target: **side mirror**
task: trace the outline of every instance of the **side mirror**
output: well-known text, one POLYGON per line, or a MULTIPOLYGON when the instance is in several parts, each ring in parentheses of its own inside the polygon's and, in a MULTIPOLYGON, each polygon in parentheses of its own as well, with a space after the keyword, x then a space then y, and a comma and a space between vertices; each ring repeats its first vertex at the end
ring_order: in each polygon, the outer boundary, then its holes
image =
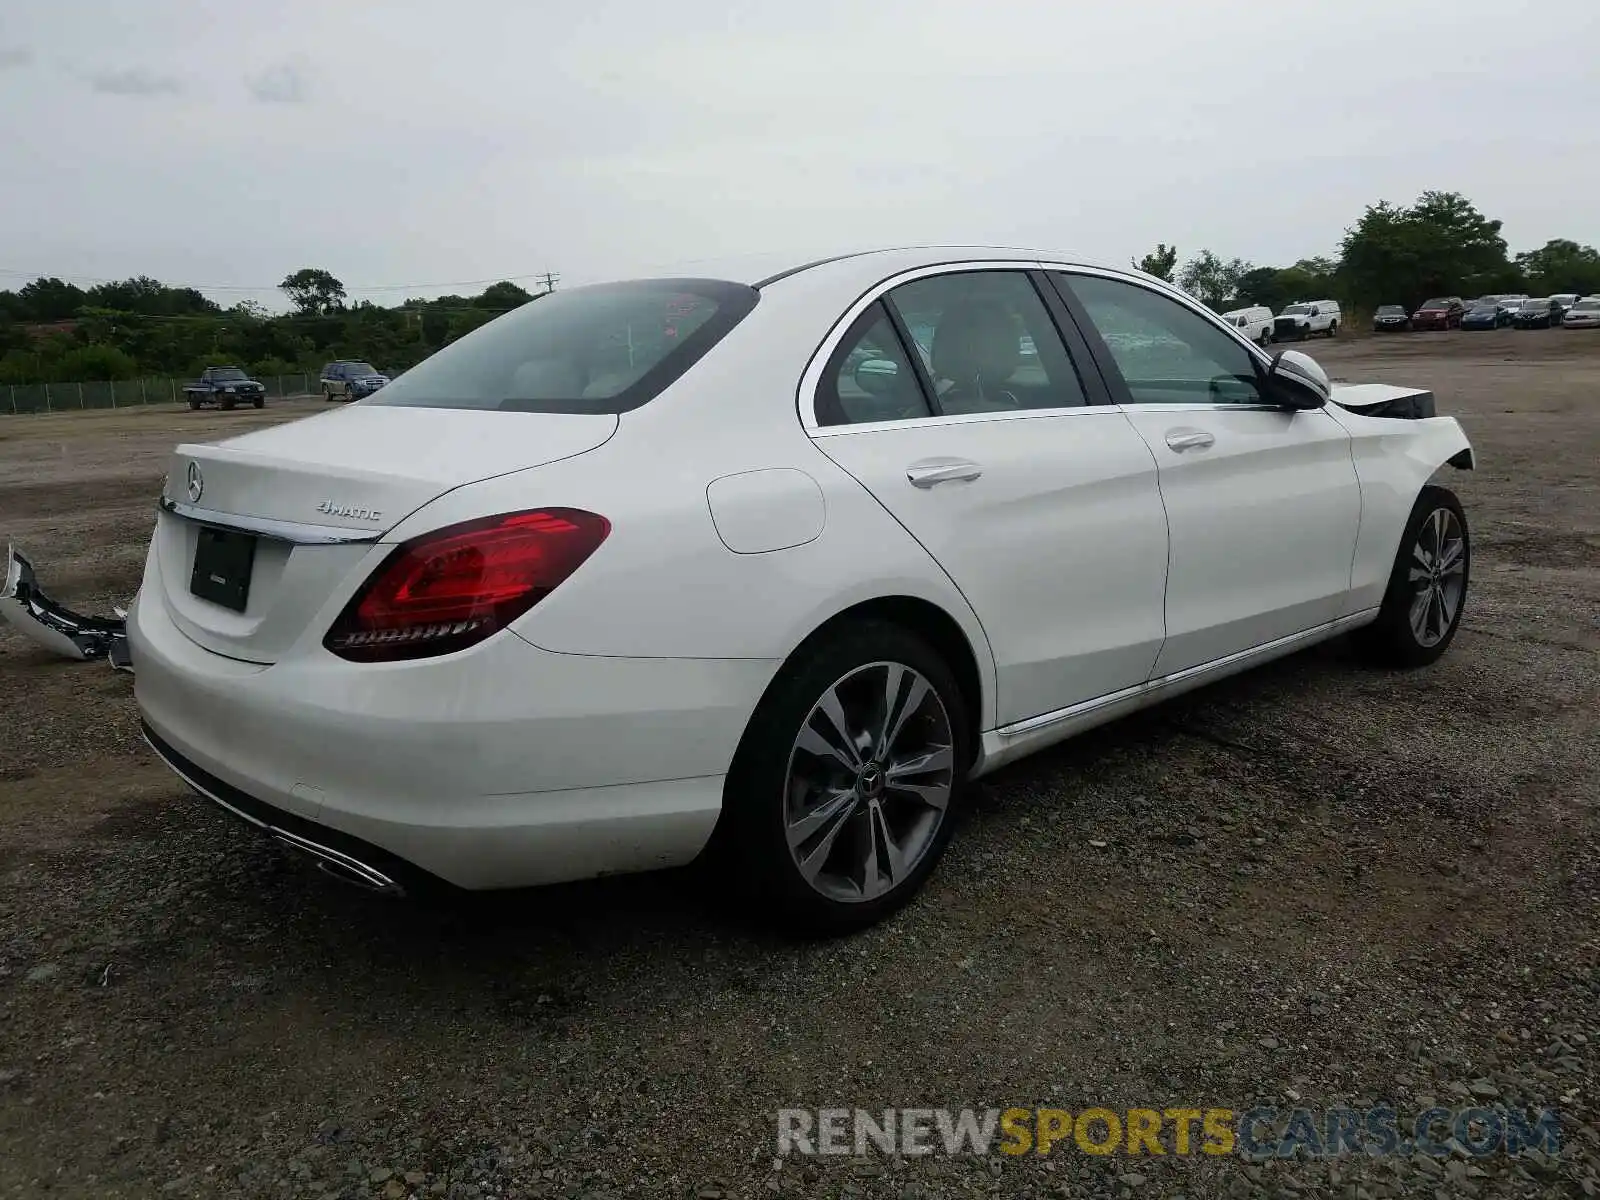
POLYGON ((858 387, 867 394, 880 397, 893 394, 899 388, 898 371, 898 364, 892 360, 882 359, 869 359, 859 363, 854 372, 854 379, 858 387))
POLYGON ((1326 373, 1311 356, 1297 350, 1282 350, 1274 355, 1268 373, 1272 398, 1287 407, 1298 410, 1313 410, 1321 408, 1331 400, 1332 386, 1326 373))

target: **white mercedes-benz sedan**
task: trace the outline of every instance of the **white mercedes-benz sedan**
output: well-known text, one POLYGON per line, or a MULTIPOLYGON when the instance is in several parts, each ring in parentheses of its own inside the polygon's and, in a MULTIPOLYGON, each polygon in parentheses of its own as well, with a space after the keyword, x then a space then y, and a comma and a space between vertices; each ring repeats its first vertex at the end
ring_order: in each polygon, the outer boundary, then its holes
POLYGON ((127 638, 144 732, 156 753, 196 790, 349 880, 394 893, 442 881, 468 890, 523 886, 703 862, 785 922, 836 930, 876 921, 918 891, 950 840, 965 781, 1115 716, 1348 631, 1393 665, 1430 664, 1456 636, 1468 584, 1470 544, 1462 506, 1435 474, 1474 465, 1468 438, 1424 388, 1336 384, 1304 353, 1269 355, 1186 294, 1150 276, 1031 250, 923 247, 848 254, 760 279, 647 278, 558 291, 499 317, 349 406, 258 432, 175 448, 127 638))

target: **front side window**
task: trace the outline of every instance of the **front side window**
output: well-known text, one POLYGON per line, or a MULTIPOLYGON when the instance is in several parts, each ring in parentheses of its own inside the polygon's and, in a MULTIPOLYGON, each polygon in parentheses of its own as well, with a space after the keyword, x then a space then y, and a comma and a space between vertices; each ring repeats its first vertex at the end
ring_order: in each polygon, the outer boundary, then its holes
POLYGON ((946 415, 1078 407, 1087 403, 1077 372, 1043 302, 1027 275, 1019 271, 983 270, 938 275, 908 282, 891 290, 886 298, 914 343, 932 387, 934 408, 946 415))
POLYGON ((1262 402, 1256 361, 1248 349, 1219 327, 1183 304, 1139 285, 1099 276, 1062 274, 1055 277, 1075 293, 1114 360, 1135 403, 1164 404, 1220 403, 1256 404, 1262 402))
POLYGON ((690 368, 756 306, 760 293, 746 284, 716 280, 640 280, 587 286, 549 293, 496 318, 441 349, 362 402, 370 405, 577 414, 617 414, 645 404, 690 368))

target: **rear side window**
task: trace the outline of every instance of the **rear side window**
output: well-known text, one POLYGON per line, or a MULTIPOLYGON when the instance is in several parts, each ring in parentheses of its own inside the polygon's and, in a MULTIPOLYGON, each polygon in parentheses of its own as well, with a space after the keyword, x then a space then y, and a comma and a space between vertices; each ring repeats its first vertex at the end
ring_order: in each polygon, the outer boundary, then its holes
POLYGON ((362 402, 369 405, 580 414, 616 414, 640 407, 682 375, 755 307, 760 293, 748 285, 717 280, 675 279, 608 283, 554 292, 503 315, 440 350, 362 402))
POLYGON ((1072 361, 1033 283, 1021 271, 979 270, 938 275, 902 284, 888 293, 887 302, 892 305, 923 359, 940 414, 957 415, 1084 406, 1087 401, 1072 361))
POLYGON ((819 387, 816 406, 819 424, 827 426, 928 417, 931 413, 914 368, 881 302, 875 302, 857 319, 835 353, 819 387))

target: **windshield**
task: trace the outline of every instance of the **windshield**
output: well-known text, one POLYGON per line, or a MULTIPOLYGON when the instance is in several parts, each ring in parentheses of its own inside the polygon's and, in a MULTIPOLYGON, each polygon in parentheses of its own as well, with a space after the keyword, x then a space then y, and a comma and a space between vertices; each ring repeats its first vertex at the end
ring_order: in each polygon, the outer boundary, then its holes
POLYGON ((1573 310, 1590 311, 1600 310, 1600 299, 1584 299, 1576 302, 1573 306, 1573 310))
POLYGON ((379 373, 371 365, 363 362, 348 362, 346 368, 348 373, 358 375, 374 375, 379 373))
POLYGON ((1377 311, 1381 314, 1387 315, 1404 314, 1403 306, 1390 304, 1380 306, 1377 311))
POLYGON ((1306 304, 1291 304, 1281 311, 1286 314, 1305 314, 1310 312, 1310 306, 1306 304))
POLYGON ((1470 308, 1474 311, 1484 311, 1498 309, 1499 305, 1498 301, 1492 300, 1479 300, 1471 302, 1470 308))
POLYGON ((209 378, 214 381, 232 381, 243 380, 247 378, 245 372, 238 368, 213 368, 208 373, 209 378))
POLYGON ((1421 307, 1426 309, 1443 308, 1448 308, 1450 303, 1448 299, 1440 298, 1433 298, 1424 302, 1421 307))
POLYGON ((1550 301, 1546 298, 1539 298, 1537 299, 1529 299, 1522 302, 1521 306, 1522 310, 1535 311, 1548 308, 1550 301))
POLYGON ((752 310, 760 294, 748 285, 715 280, 673 279, 609 283, 553 292, 500 316, 424 360, 363 402, 371 405, 579 414, 616 414, 641 406, 678 378, 752 310))

